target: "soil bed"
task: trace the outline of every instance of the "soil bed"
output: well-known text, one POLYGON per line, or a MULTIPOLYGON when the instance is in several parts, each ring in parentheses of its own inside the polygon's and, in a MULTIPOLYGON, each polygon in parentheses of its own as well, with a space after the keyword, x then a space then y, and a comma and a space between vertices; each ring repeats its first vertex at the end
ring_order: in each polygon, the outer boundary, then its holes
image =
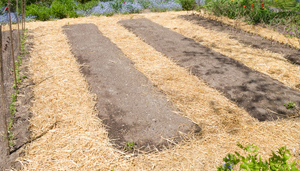
MULTIPOLYGON (((33 97, 31 89, 32 84, 31 80, 26 78, 22 78, 22 82, 19 85, 19 93, 17 96, 17 102, 15 102, 17 110, 14 114, 12 131, 13 133, 13 145, 10 149, 10 154, 9 158, 5 161, 4 160, 0 161, 0 170, 11 169, 21 169, 21 164, 15 161, 22 153, 21 148, 28 142, 30 137, 29 124, 29 120, 31 116, 30 108, 32 104, 31 105, 31 101, 33 97)), ((4 74, 4 86, 6 95, 7 119, 8 123, 11 117, 9 107, 11 100, 11 94, 15 94, 16 92, 12 87, 14 82, 12 68, 13 68, 11 52, 10 35, 9 31, 3 31, 2 34, 2 48, 4 66, 3 70, 4 74)), ((25 54, 22 58, 22 63, 20 67, 20 77, 24 76, 29 77, 28 64, 29 54, 25 54)), ((18 49, 17 32, 15 29, 13 32, 13 41, 15 60, 17 60, 18 54, 18 49)), ((28 52, 31 49, 32 45, 31 43, 27 43, 25 47, 28 52)), ((0 144, 0 151, 4 149, 6 144, 0 144)), ((32 37, 28 36, 27 41, 32 39, 32 37)), ((1 133, 4 130, 0 130, 1 133)))
POLYGON ((131 61, 124 56, 120 49, 107 38, 101 34, 96 25, 92 24, 81 24, 77 25, 72 25, 64 26, 64 32, 67 36, 74 55, 83 66, 82 71, 90 85, 91 91, 97 95, 97 109, 99 112, 99 116, 103 122, 107 127, 111 142, 119 148, 123 150, 128 142, 135 142, 135 149, 148 151, 154 148, 161 149, 168 144, 166 139, 175 138, 175 141, 179 141, 181 136, 178 132, 187 133, 191 131, 199 132, 200 128, 190 120, 174 113, 176 110, 167 100, 164 94, 157 91, 144 75, 135 69, 131 61))
POLYGON ((184 15, 179 17, 182 18, 186 20, 191 21, 196 24, 206 28, 220 32, 227 33, 230 35, 230 38, 238 40, 239 42, 243 44, 248 45, 254 48, 263 49, 273 52, 277 53, 284 54, 284 57, 290 61, 292 63, 294 63, 300 65, 300 50, 290 47, 291 46, 281 44, 275 41, 272 41, 264 38, 258 35, 255 35, 239 29, 233 27, 223 23, 219 21, 208 19, 201 16, 195 15, 184 15))
POLYGON ((191 72, 191 73, 204 80, 212 87, 215 88, 224 93, 225 96, 235 102, 241 107, 245 108, 249 114, 261 121, 270 120, 292 116, 297 112, 296 108, 289 110, 283 105, 290 101, 295 102, 296 106, 300 106, 300 92, 290 88, 279 82, 259 72, 252 70, 239 62, 214 51, 195 42, 194 40, 190 39, 146 19, 137 19, 133 20, 125 20, 118 22, 122 25, 144 40, 147 43, 152 46, 158 51, 175 60, 181 66, 188 68, 191 72))

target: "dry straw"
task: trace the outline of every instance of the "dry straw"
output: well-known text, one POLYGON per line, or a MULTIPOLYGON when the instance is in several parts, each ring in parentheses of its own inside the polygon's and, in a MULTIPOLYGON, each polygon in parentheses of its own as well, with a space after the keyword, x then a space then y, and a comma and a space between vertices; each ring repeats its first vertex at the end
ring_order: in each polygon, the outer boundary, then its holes
POLYGON ((254 34, 259 35, 264 38, 282 43, 287 44, 294 47, 299 48, 300 48, 300 39, 296 38, 289 38, 278 32, 271 29, 261 27, 257 25, 250 25, 245 22, 238 20, 230 19, 227 17, 222 16, 220 17, 208 14, 203 10, 200 12, 195 12, 202 16, 213 20, 219 21, 232 26, 236 28, 241 29, 247 32, 254 34))
MULTIPOLYGON (((28 145, 25 151, 25 156, 19 159, 24 165, 24 170, 109 170, 115 168, 115 170, 213 170, 222 163, 222 158, 228 153, 240 150, 234 145, 238 142, 245 144, 254 144, 260 147, 261 154, 265 156, 270 155, 270 151, 285 145, 293 152, 293 159, 300 161, 299 153, 300 131, 299 119, 292 119, 261 123, 250 117, 247 112, 239 108, 220 93, 206 85, 205 82, 192 75, 185 69, 179 66, 121 26, 116 23, 124 19, 147 17, 154 21, 170 28, 180 28, 180 21, 176 16, 186 12, 173 12, 150 14, 116 15, 112 17, 93 17, 74 19, 69 19, 47 22, 36 22, 27 24, 28 28, 34 31, 34 48, 31 54, 31 60, 30 69, 33 74, 32 78, 36 84, 33 88, 35 99, 32 109, 33 115, 31 123, 32 138, 46 131, 47 132, 43 137, 28 145), (95 98, 89 91, 83 75, 80 72, 80 67, 71 53, 66 37, 62 32, 61 26, 68 24, 76 24, 79 23, 95 23, 101 32, 120 48, 126 56, 134 62, 137 69, 141 72, 154 84, 165 93, 168 99, 181 111, 180 115, 184 115, 200 125, 203 129, 202 137, 196 137, 171 149, 160 152, 128 158, 115 151, 108 141, 107 134, 100 120, 96 117, 94 108, 95 98)), ((261 51, 251 53, 261 53, 261 51)))

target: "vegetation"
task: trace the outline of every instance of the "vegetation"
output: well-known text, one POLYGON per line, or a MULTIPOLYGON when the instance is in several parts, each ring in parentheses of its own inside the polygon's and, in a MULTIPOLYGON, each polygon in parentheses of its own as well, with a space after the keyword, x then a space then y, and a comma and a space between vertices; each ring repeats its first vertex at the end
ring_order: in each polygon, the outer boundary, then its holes
MULTIPOLYGON (((15 113, 17 110, 16 104, 15 103, 17 100, 17 96, 19 92, 18 88, 17 90, 16 88, 16 86, 14 83, 13 88, 16 89, 16 94, 11 94, 11 101, 9 104, 10 114, 11 116, 9 120, 8 129, 7 127, 9 136, 8 138, 9 144, 12 148, 13 144, 13 131, 12 131, 15 114, 15 113)), ((20 73, 20 68, 22 61, 22 57, 27 53, 28 53, 25 49, 25 43, 27 35, 25 33, 22 39, 21 46, 21 53, 19 57, 18 55, 18 59, 19 60, 15 61, 16 74, 17 78, 17 84, 20 84, 22 80, 21 80, 22 78, 25 79, 28 77, 24 76, 21 77, 19 71, 20 73)))
POLYGON ((298 2, 295 0, 271 0, 267 1, 257 0, 208 0, 206 4, 202 7, 217 16, 225 16, 232 19, 236 19, 244 21, 250 24, 256 24, 261 23, 276 27, 281 27, 282 32, 287 36, 295 37, 299 38, 300 34, 299 33, 298 28, 300 28, 300 13, 297 11, 300 11, 300 1, 298 2), (273 7, 281 7, 279 10, 273 7))
POLYGON ((257 153, 259 149, 255 146, 251 145, 242 146, 242 145, 238 143, 237 146, 244 150, 249 154, 245 157, 241 155, 237 152, 234 153, 236 154, 229 154, 222 160, 226 163, 225 164, 218 167, 217 168, 218 171, 233 171, 234 167, 238 165, 239 163, 240 169, 240 170, 253 171, 299 171, 300 164, 299 164, 297 169, 296 163, 294 160, 290 165, 287 161, 291 158, 291 154, 289 150, 287 150, 286 146, 280 148, 277 152, 277 155, 273 150, 272 152, 272 156, 267 160, 262 160, 261 156, 258 157, 258 153, 257 153))

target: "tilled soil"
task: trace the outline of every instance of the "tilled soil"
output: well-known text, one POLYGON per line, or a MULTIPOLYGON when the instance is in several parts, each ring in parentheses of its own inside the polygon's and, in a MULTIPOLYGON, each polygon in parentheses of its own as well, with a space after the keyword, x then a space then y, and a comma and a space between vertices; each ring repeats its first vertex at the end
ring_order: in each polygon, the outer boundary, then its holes
MULTIPOLYGON (((21 167, 20 163, 16 162, 16 158, 20 156, 22 151, 21 148, 28 142, 30 137, 29 124, 29 120, 31 116, 30 108, 32 104, 31 103, 33 96, 31 91, 31 87, 32 83, 28 78, 22 78, 22 82, 19 86, 19 92, 16 104, 17 110, 15 114, 14 114, 12 131, 13 133, 13 147, 10 148, 10 154, 7 158, 3 156, 0 157, 0 170, 11 169, 11 168, 20 169, 21 167)), ((5 91, 7 112, 6 111, 7 119, 8 123, 11 117, 9 108, 9 104, 11 101, 11 94, 15 94, 15 91, 12 87, 14 83, 14 79, 12 69, 13 64, 12 63, 11 52, 10 35, 9 31, 3 31, 2 34, 2 48, 3 59, 4 67, 3 65, 4 77, 4 87, 5 91)), ((20 77, 25 76, 29 77, 28 65, 29 55, 30 54, 26 54, 22 59, 22 64, 20 68, 20 77)), ((14 48, 15 60, 17 60, 18 53, 17 32, 15 29, 13 32, 13 44, 14 48)), ((26 47, 25 47, 28 52, 31 48, 33 43, 27 43, 26 47)), ((5 148, 6 144, 0 143, 0 152, 5 148)), ((30 41, 33 37, 26 37, 30 41)), ((0 130, 1 133, 4 130, 0 130)))
POLYGON ((290 47, 287 45, 280 44, 280 43, 263 38, 260 36, 252 34, 225 24, 219 21, 217 21, 209 19, 196 15, 184 15, 179 17, 189 21, 190 21, 207 29, 209 29, 229 34, 231 39, 235 39, 239 41, 239 42, 243 44, 248 45, 254 48, 263 49, 273 52, 283 54, 285 58, 289 60, 292 63, 300 65, 300 50, 290 47))
POLYGON ((146 151, 154 149, 162 149, 168 145, 166 139, 174 138, 175 142, 181 140, 181 135, 179 132, 185 133, 194 132, 200 132, 200 128, 190 120, 174 113, 177 109, 172 106, 161 92, 156 91, 154 87, 143 74, 136 70, 132 62, 124 56, 120 49, 107 38, 101 34, 96 25, 92 24, 81 24, 77 25, 70 25, 64 26, 64 32, 67 36, 73 52, 79 63, 83 64, 82 71, 86 78, 92 92, 97 95, 97 109, 99 112, 99 116, 103 122, 107 127, 109 137, 111 141, 117 148, 132 151, 127 143, 134 143, 134 149, 146 151))
POLYGON ((131 31, 157 50, 167 56, 177 61, 178 65, 188 68, 191 72, 191 73, 204 80, 212 87, 224 93, 225 96, 235 102, 241 107, 245 108, 251 116, 261 121, 272 120, 292 116, 297 112, 296 108, 288 110, 284 105, 290 101, 295 102, 296 106, 300 106, 300 92, 286 86, 280 82, 271 78, 266 75, 251 69, 241 63, 201 45, 193 40, 152 22, 146 19, 137 19, 133 20, 125 20, 118 22, 131 31))

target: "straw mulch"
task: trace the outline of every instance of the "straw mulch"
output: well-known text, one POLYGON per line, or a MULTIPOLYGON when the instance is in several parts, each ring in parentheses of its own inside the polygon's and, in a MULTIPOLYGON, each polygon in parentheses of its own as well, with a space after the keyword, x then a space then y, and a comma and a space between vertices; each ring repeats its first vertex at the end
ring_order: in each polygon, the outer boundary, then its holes
MULTIPOLYGON (((32 109, 33 115, 31 122, 32 138, 46 131, 44 136, 28 145, 25 151, 25 156, 19 159, 25 166, 24 170, 109 170, 114 168, 117 170, 215 170, 215 167, 223 163, 222 159, 228 153, 241 150, 234 145, 238 142, 245 144, 254 144, 259 147, 262 155, 266 157, 271 154, 271 150, 275 150, 285 145, 292 151, 293 159, 300 161, 300 136, 299 132, 300 128, 299 119, 290 119, 271 122, 259 122, 249 116, 244 110, 239 108, 232 102, 225 98, 222 94, 206 85, 203 81, 192 75, 185 69, 179 66, 121 26, 117 24, 118 20, 146 17, 167 27, 185 30, 185 26, 180 25, 181 20, 175 17, 179 14, 183 14, 187 12, 171 12, 167 13, 120 15, 116 15, 112 17, 93 17, 74 19, 69 19, 47 22, 36 22, 27 24, 28 28, 34 30, 34 48, 31 54, 31 63, 30 68, 33 75, 32 79, 36 84, 33 88, 35 99, 32 109), (93 23, 97 25, 100 31, 121 49, 125 55, 135 63, 135 67, 141 72, 154 84, 165 93, 167 97, 180 111, 179 115, 184 115, 200 125, 203 130, 202 136, 192 138, 188 142, 177 145, 171 149, 160 152, 132 157, 125 156, 113 149, 107 138, 107 134, 100 121, 96 116, 94 96, 88 91, 88 86, 80 72, 80 67, 71 53, 66 37, 62 32, 61 27, 66 24, 75 24, 78 23, 93 23)), ((261 51, 252 52, 252 56, 260 55, 261 51)), ((202 36, 209 33, 199 31, 198 35, 202 36)), ((195 27, 191 27, 191 31, 197 31, 195 27)), ((269 52, 264 52, 269 56, 269 52)))
POLYGON ((220 17, 212 15, 208 13, 203 10, 200 11, 202 12, 194 12, 197 13, 197 14, 210 19, 223 22, 224 23, 232 26, 236 28, 244 30, 250 33, 252 33, 273 41, 278 41, 276 42, 287 44, 294 47, 299 48, 300 48, 300 39, 296 38, 290 38, 286 37, 282 34, 278 32, 271 29, 265 28, 255 25, 250 25, 245 22, 238 20, 230 19, 227 17, 220 16, 222 17, 220 17))

